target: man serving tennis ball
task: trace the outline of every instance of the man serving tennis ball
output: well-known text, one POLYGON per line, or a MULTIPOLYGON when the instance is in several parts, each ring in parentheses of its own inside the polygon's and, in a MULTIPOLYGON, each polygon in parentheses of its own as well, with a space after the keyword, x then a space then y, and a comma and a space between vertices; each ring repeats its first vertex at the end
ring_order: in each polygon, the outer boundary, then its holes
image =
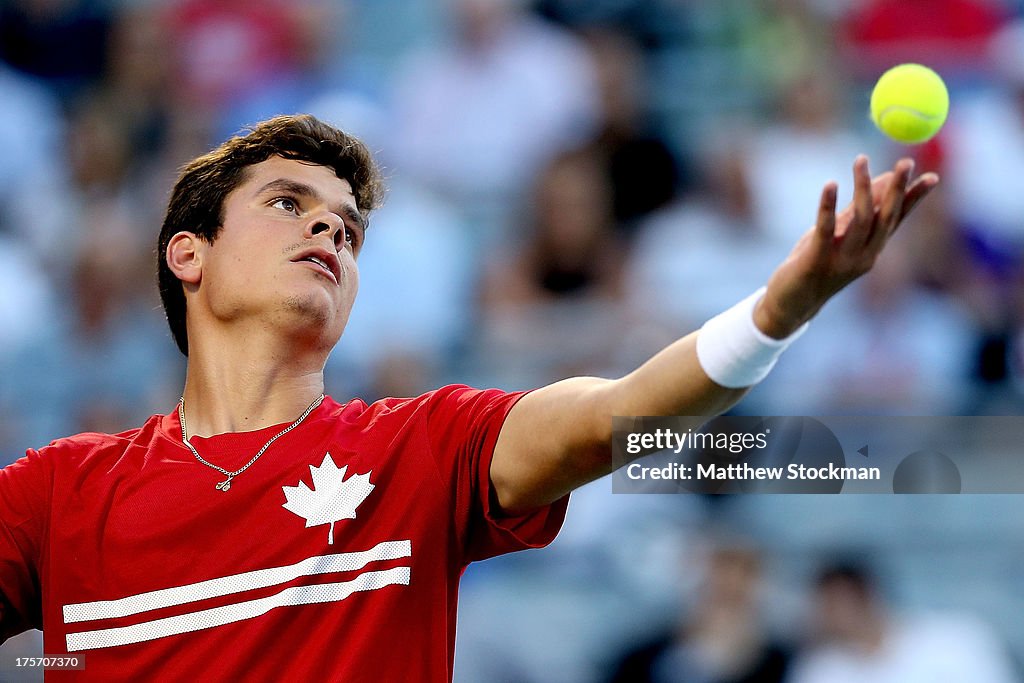
POLYGON ((759 291, 619 379, 573 377, 525 394, 447 386, 416 398, 337 402, 324 394, 323 364, 345 328, 358 286, 358 257, 366 232, 366 217, 382 200, 380 173, 362 143, 310 116, 286 116, 265 122, 187 165, 173 190, 159 240, 158 275, 168 322, 188 365, 180 404, 133 430, 115 435, 85 434, 55 441, 0 471, 0 640, 29 628, 43 628, 46 655, 73 653, 86 659, 81 672, 50 672, 52 680, 239 680, 450 681, 452 674, 458 581, 468 562, 550 542, 560 527, 570 490, 610 472, 612 415, 714 415, 733 404, 769 371, 779 355, 831 296, 868 270, 902 220, 939 182, 933 173, 914 178, 909 158, 872 180, 863 155, 853 164, 854 202, 836 213, 836 183, 824 185, 814 225, 759 291))

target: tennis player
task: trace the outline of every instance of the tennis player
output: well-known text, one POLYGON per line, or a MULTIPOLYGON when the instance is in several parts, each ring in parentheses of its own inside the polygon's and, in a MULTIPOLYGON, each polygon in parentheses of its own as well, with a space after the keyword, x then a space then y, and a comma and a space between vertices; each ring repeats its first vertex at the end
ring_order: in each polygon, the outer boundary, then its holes
POLYGON ((610 472, 612 415, 713 415, 731 406, 769 371, 777 357, 829 298, 869 269, 903 218, 939 181, 933 173, 911 180, 913 163, 906 158, 872 181, 864 156, 853 163, 853 204, 836 213, 836 184, 824 186, 815 223, 762 289, 619 379, 575 377, 524 394, 449 385, 415 398, 339 402, 324 395, 323 367, 344 329, 358 288, 357 258, 366 236, 368 215, 383 200, 380 173, 361 142, 307 115, 269 119, 186 166, 174 188, 159 239, 159 284, 171 331, 188 364, 181 402, 172 410, 122 434, 83 434, 53 441, 0 471, 0 640, 31 628, 43 629, 45 654, 81 657, 84 670, 48 672, 57 681, 220 680, 451 681, 458 582, 468 562, 551 542, 561 525, 570 490, 610 472))

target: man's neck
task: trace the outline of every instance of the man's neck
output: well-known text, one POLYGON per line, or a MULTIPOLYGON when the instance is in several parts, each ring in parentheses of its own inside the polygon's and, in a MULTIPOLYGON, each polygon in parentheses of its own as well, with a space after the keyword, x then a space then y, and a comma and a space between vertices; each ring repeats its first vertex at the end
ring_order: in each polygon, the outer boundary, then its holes
POLYGON ((323 370, 326 355, 322 353, 297 353, 292 350, 270 349, 254 340, 248 340, 242 345, 217 344, 197 345, 191 348, 183 397, 189 436, 209 436, 230 432, 252 431, 295 420, 324 391, 323 370))

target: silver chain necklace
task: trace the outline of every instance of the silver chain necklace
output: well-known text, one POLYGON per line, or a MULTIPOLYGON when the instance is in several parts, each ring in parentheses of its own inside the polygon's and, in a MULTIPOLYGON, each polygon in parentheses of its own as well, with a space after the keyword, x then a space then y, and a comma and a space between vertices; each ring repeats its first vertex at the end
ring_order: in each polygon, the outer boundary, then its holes
POLYGON ((246 470, 258 460, 263 454, 275 441, 295 428, 312 412, 321 404, 325 397, 321 393, 293 423, 274 436, 263 445, 250 461, 237 470, 231 472, 204 459, 190 442, 188 438, 184 409, 184 396, 179 399, 178 413, 182 431, 182 442, 200 463, 225 475, 227 479, 216 484, 215 488, 220 491, 228 491, 234 478, 246 470))

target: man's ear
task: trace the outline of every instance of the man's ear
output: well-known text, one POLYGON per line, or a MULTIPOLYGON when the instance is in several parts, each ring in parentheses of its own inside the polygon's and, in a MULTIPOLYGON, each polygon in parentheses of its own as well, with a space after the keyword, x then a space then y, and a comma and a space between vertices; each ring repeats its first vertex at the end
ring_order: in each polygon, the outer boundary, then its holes
POLYGON ((165 257, 169 268, 174 275, 184 283, 196 285, 200 283, 202 275, 202 261, 204 241, 193 233, 186 231, 181 231, 172 236, 166 249, 165 257))

